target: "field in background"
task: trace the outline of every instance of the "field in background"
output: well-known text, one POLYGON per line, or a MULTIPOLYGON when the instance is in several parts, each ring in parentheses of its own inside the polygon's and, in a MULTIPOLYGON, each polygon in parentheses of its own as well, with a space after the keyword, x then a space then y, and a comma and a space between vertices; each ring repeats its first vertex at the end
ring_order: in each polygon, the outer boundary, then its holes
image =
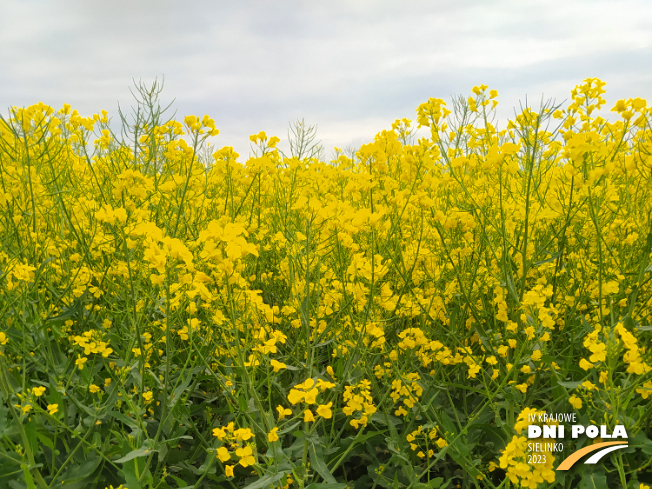
POLYGON ((67 106, 57 111, 43 104, 13 110, 0 124, 0 486, 16 488, 177 488, 190 487, 352 489, 372 488, 645 487, 652 482, 651 276, 652 266, 652 127, 645 100, 632 99, 615 103, 616 123, 590 115, 605 103, 603 82, 590 78, 573 90, 570 106, 526 108, 502 129, 491 124, 498 93, 483 86, 449 104, 433 98, 418 107, 416 121, 399 120, 357 151, 325 163, 310 155, 299 130, 290 156, 274 149, 280 139, 261 133, 251 136, 257 155, 241 163, 230 147, 207 153, 205 138, 218 133, 211 118, 186 117, 183 123, 164 119, 155 88, 140 87, 138 109, 122 136, 111 133, 107 112, 84 118, 67 106), (529 463, 527 449, 528 413, 574 413, 583 424, 625 425, 630 446, 593 465, 579 464, 567 473, 553 470, 570 452, 596 440, 580 439, 560 453, 544 452, 546 462, 529 463), (430 129, 430 138, 415 141, 412 134, 417 125, 430 129))

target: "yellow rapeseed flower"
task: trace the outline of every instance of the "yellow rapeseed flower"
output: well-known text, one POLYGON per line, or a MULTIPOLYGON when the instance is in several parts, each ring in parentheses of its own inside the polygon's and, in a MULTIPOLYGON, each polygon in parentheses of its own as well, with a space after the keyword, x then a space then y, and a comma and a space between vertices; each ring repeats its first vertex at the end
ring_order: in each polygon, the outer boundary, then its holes
POLYGON ((572 395, 569 399, 569 403, 576 409, 580 409, 582 406, 582 400, 576 396, 574 395, 572 395))
POLYGON ((271 361, 270 359, 270 364, 273 368, 274 372, 278 372, 282 369, 283 369, 287 368, 286 364, 278 361, 274 359, 272 359, 271 361))
POLYGON ((331 408, 333 403, 329 402, 328 404, 323 405, 319 405, 316 410, 317 414, 323 417, 323 418, 330 419, 332 416, 332 412, 331 408))
POLYGON ((235 453, 240 459, 239 464, 245 467, 255 464, 255 459, 253 455, 253 451, 250 446, 247 446, 236 449, 235 453))
POLYGON ((83 370, 84 366, 84 364, 88 359, 85 357, 81 357, 79 354, 78 357, 75 362, 76 366, 81 370, 83 370))
POLYGON ((279 438, 277 433, 278 431, 278 427, 274 427, 268 434, 268 441, 271 442, 277 441, 279 438))
POLYGON ((278 417, 279 420, 283 419, 287 416, 291 416, 293 414, 292 413, 291 409, 285 408, 280 405, 276 407, 279 414, 278 417))
POLYGON ((219 458, 221 462, 225 462, 231 459, 231 455, 226 447, 219 447, 217 450, 217 458, 219 458))

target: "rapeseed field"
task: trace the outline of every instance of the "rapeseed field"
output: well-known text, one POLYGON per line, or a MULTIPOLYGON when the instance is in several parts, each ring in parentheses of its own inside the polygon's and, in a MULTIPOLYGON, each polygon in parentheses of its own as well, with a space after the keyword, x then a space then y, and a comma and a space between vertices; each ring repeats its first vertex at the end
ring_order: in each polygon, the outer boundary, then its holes
POLYGON ((501 128, 494 118, 499 93, 483 85, 450 102, 433 97, 416 108, 415 120, 399 119, 356 151, 335 150, 332 161, 288 155, 277 149, 280 139, 261 132, 250 137, 255 155, 245 161, 229 146, 213 151, 205 143, 219 132, 210 116, 166 120, 155 89, 141 89, 136 116, 116 135, 106 111, 85 118, 66 104, 59 111, 42 103, 12 110, 0 121, 0 482, 2 488, 285 488, 325 489, 396 488, 650 488, 652 453, 652 114, 642 98, 616 101, 608 121, 595 113, 606 106, 604 82, 589 78, 573 89, 568 105, 525 107, 501 128), (599 436, 558 439, 532 439, 528 431, 556 412, 572 416, 576 425, 605 427, 599 436), (555 467, 575 450, 607 439, 621 425, 628 445, 594 464, 578 463, 566 472, 555 467))

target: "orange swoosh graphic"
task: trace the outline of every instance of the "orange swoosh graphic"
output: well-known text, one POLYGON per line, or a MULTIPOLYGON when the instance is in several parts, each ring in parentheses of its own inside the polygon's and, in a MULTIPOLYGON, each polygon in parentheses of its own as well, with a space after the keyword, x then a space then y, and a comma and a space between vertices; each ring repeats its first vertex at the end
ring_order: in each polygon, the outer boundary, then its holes
POLYGON ((627 442, 619 441, 612 442, 606 442, 590 445, 579 450, 575 452, 568 457, 558 466, 556 470, 560 470, 564 471, 569 469, 582 457, 587 454, 605 447, 620 444, 627 444, 627 442))

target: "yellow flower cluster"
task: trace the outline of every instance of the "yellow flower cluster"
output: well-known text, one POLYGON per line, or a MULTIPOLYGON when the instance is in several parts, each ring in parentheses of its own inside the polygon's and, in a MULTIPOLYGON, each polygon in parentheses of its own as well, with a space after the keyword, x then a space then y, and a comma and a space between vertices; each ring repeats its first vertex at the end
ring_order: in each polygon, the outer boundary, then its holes
MULTIPOLYGON (((248 428, 235 428, 234 423, 230 422, 226 426, 213 429, 213 436, 225 444, 218 448, 216 456, 221 462, 225 463, 232 459, 234 454, 239 459, 238 462, 242 467, 247 467, 256 463, 255 451, 256 447, 253 438, 253 432, 248 428), (253 442, 244 443, 251 439, 253 442)), ((233 475, 233 466, 230 467, 231 475, 233 475)), ((227 474, 229 473, 227 465, 227 474)))
POLYGON ((627 366, 626 372, 641 375, 645 374, 651 371, 652 367, 644 361, 641 355, 646 351, 638 346, 636 337, 631 332, 626 329, 622 323, 617 323, 614 329, 618 334, 625 350, 623 357, 623 361, 627 366))
POLYGON ((345 390, 343 395, 343 399, 347 404, 342 410, 345 415, 352 417, 348 423, 355 428, 366 427, 369 420, 370 416, 374 414, 377 410, 373 403, 373 399, 371 395, 371 385, 370 381, 364 379, 354 385, 345 386, 345 390))
POLYGON ((412 409, 423 393, 423 388, 419 383, 420 377, 418 373, 409 373, 404 376, 404 379, 397 378, 392 381, 392 391, 390 395, 395 404, 402 400, 402 404, 394 412, 395 415, 407 416, 408 412, 405 407, 412 409))
MULTIPOLYGON (((311 377, 300 384, 298 384, 291 388, 287 396, 288 401, 293 405, 303 402, 309 406, 313 404, 317 404, 316 413, 320 416, 327 419, 332 418, 332 402, 325 404, 319 404, 316 397, 321 393, 336 386, 334 383, 320 379, 315 382, 311 377)), ((309 407, 304 412, 304 422, 314 422, 315 418, 313 413, 309 407)), ((286 412, 280 405, 279 410, 280 415, 284 416, 286 412)))
POLYGON ((428 459, 435 455, 435 450, 444 448, 448 444, 444 438, 438 436, 438 427, 436 426, 429 429, 420 424, 417 429, 413 431, 406 436, 406 440, 410 443, 410 449, 421 459, 427 458, 428 459))
POLYGON ((555 479, 555 473, 553 466, 555 459, 551 450, 540 453, 541 457, 537 457, 536 461, 528 463, 528 438, 520 434, 531 424, 537 424, 537 422, 531 422, 530 419, 538 419, 538 415, 544 413, 531 408, 525 408, 519 415, 514 428, 517 434, 513 436, 511 440, 503 450, 500 459, 500 468, 506 471, 507 476, 511 482, 526 488, 535 489, 543 482, 553 483, 555 479))
POLYGON ((106 359, 113 351, 113 349, 109 347, 109 342, 104 340, 104 336, 101 331, 94 330, 84 332, 80 335, 76 335, 72 337, 72 343, 84 349, 84 355, 90 355, 91 353, 100 354, 106 359))

